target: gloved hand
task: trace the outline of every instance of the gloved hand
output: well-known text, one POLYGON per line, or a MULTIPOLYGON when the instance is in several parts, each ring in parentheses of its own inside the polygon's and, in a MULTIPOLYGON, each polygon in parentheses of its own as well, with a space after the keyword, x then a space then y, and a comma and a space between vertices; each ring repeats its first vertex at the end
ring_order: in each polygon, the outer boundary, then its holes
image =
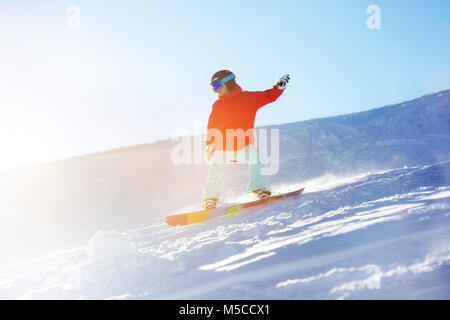
POLYGON ((208 145, 205 150, 205 156, 208 162, 210 162, 213 156, 213 154, 215 150, 215 149, 212 145, 208 145))
POLYGON ((282 76, 278 82, 277 84, 278 86, 277 88, 281 90, 283 90, 285 89, 288 82, 289 82, 290 78, 289 74, 285 74, 287 75, 282 76))

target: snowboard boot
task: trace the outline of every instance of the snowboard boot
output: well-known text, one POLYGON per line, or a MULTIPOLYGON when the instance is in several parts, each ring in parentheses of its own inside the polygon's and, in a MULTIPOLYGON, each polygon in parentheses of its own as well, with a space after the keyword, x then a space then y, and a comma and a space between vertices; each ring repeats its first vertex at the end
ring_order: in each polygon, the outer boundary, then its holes
POLYGON ((207 198, 209 199, 204 199, 202 204, 202 208, 205 209, 214 209, 216 208, 218 199, 216 198, 207 198))
POLYGON ((249 192, 254 195, 255 199, 264 199, 268 197, 272 194, 271 191, 270 191, 266 189, 259 189, 249 192))

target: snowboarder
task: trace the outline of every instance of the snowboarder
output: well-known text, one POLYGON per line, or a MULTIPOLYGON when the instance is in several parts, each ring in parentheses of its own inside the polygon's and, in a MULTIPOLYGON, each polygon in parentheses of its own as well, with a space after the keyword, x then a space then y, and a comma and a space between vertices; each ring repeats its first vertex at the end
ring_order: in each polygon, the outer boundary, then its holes
POLYGON ((204 187, 202 205, 203 209, 212 209, 216 207, 221 191, 227 163, 232 162, 249 162, 249 179, 247 191, 259 199, 264 199, 272 194, 266 187, 266 177, 261 174, 262 164, 260 160, 260 154, 254 143, 254 136, 253 131, 255 118, 257 110, 263 106, 276 100, 283 92, 290 79, 289 75, 284 76, 270 89, 263 91, 245 91, 236 83, 234 74, 228 70, 220 70, 213 75, 210 83, 214 92, 218 93, 218 99, 214 102, 208 123, 208 129, 206 143, 205 155, 210 163, 207 181, 204 187), (231 137, 227 134, 230 130, 238 135, 231 137), (246 133, 239 138, 239 133, 246 133))

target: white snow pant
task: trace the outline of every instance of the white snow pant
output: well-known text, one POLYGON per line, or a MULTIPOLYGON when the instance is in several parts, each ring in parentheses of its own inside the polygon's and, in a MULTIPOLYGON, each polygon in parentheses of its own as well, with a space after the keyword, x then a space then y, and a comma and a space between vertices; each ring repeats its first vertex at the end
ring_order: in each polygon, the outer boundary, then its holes
POLYGON ((266 188, 266 176, 261 174, 262 165, 260 153, 255 145, 247 145, 247 146, 237 151, 217 150, 213 153, 213 158, 210 165, 207 180, 203 192, 203 199, 214 198, 219 198, 222 187, 227 165, 229 163, 249 163, 249 183, 247 189, 249 191, 266 188))

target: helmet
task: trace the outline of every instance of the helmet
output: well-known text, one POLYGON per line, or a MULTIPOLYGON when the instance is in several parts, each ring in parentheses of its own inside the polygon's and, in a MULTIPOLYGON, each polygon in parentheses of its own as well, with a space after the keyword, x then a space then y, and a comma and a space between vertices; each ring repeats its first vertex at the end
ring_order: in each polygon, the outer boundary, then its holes
MULTIPOLYGON (((211 79, 211 84, 212 84, 217 81, 220 81, 225 78, 233 74, 231 71, 227 70, 221 70, 214 73, 214 74, 211 79)), ((233 77, 231 80, 226 81, 226 86, 229 88, 227 89, 233 90, 235 86, 235 81, 233 77)))
POLYGON ((230 75, 233 74, 231 71, 227 70, 222 70, 218 71, 213 75, 211 79, 211 83, 213 83, 215 81, 221 80, 230 75))

